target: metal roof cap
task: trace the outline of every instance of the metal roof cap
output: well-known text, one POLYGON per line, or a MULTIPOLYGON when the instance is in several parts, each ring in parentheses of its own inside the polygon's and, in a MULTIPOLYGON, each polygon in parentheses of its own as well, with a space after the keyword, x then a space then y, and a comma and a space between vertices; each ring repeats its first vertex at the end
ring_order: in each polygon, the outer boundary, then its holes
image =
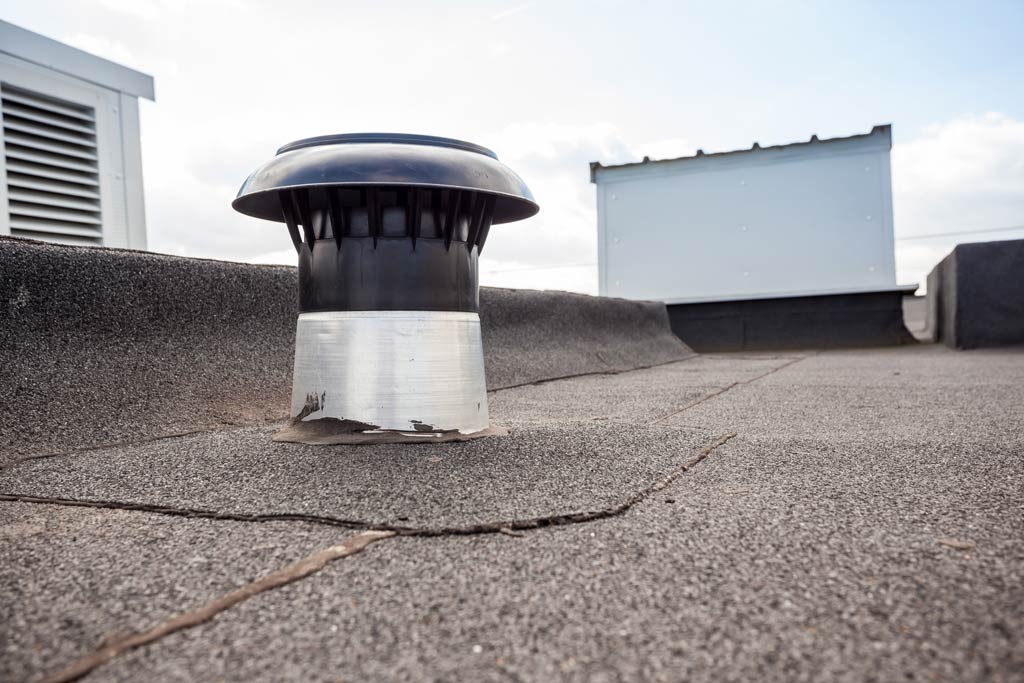
POLYGON ((274 157, 255 170, 245 181, 231 205, 240 212, 255 217, 278 222, 284 222, 278 190, 298 188, 384 186, 467 190, 496 196, 493 223, 506 223, 530 217, 540 210, 525 182, 490 150, 470 142, 431 136, 388 133, 357 133, 320 136, 296 141, 283 146, 274 157))

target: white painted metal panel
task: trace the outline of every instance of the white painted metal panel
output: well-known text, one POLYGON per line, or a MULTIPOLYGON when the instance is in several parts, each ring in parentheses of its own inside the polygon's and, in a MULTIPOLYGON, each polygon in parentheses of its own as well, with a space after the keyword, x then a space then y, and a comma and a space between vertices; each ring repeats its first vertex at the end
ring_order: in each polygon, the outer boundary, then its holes
POLYGON ((87 82, 111 90, 153 100, 155 96, 153 78, 145 74, 4 21, 0 20, 0 52, 43 67, 49 71, 70 76, 81 82, 87 82))
POLYGON ((66 243, 145 249, 146 242, 137 99, 0 52, 0 89, 4 95, 0 118, 3 127, 0 148, 0 234, 11 234, 66 243))
POLYGON ((121 128, 123 163, 123 178, 125 190, 125 209, 127 232, 127 246, 133 249, 142 250, 147 249, 147 239, 141 147, 141 133, 139 115, 139 103, 137 98, 129 94, 121 93, 120 101, 121 128))
POLYGON ((662 300, 671 303, 809 295, 895 289, 888 127, 882 127, 865 136, 745 152, 596 170, 598 189, 600 294, 627 298, 662 300))

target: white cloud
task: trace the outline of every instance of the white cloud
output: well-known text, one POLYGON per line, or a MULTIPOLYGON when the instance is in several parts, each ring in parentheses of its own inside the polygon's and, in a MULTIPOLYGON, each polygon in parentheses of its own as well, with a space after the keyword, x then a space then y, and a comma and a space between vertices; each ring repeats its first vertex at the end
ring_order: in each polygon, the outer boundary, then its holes
POLYGON ((618 128, 608 122, 579 126, 534 122, 522 122, 506 126, 493 140, 492 145, 499 157, 526 180, 541 208, 539 215, 520 223, 495 226, 491 231, 481 259, 481 282, 486 285, 525 288, 555 289, 597 293, 596 211, 593 186, 589 180, 589 162, 619 163, 641 158, 623 138, 618 128))
POLYGON ((653 142, 643 143, 635 146, 634 151, 642 157, 646 156, 653 160, 663 160, 695 155, 697 149, 687 138, 670 138, 653 142))
MULTIPOLYGON (((856 79, 785 108, 748 85, 794 88, 800 83, 765 81, 756 69, 729 70, 743 62, 719 64, 718 71, 700 68, 715 37, 701 43, 701 24, 681 47, 627 28, 652 25, 645 12, 623 14, 621 21, 596 21, 599 15, 515 0, 447 6, 424 3, 325 3, 314 0, 206 0, 200 5, 166 0, 43 0, 11 4, 7 19, 155 76, 158 102, 142 102, 143 156, 149 238, 152 249, 187 255, 238 260, 286 259, 291 247, 284 227, 238 215, 229 206, 242 180, 281 144, 303 136, 364 130, 390 130, 462 137, 492 148, 529 183, 543 209, 538 217, 492 230, 481 264, 484 281, 522 286, 550 286, 594 291, 597 267, 562 265, 596 263, 596 215, 587 162, 616 163, 692 155, 696 146, 726 150, 750 139, 770 139, 824 116, 841 127, 849 124, 849 109, 840 91, 856 79), (693 107, 691 93, 701 91, 701 106, 693 107)), ((893 148, 896 236, 1023 224, 1024 123, 998 113, 962 117, 922 129, 918 137, 893 148)), ((999 234, 896 243, 900 281, 918 280, 956 241, 1014 235, 999 234)), ((906 107, 878 98, 863 102, 858 111, 895 111, 904 119, 935 107, 931 99, 906 107)), ((679 37, 671 21, 663 19, 655 32, 679 37)))
POLYGON ((498 21, 522 12, 529 8, 532 3, 524 3, 519 5, 514 5, 498 12, 491 16, 492 21, 498 21))
POLYGON ((536 266, 528 264, 512 262, 481 262, 480 281, 483 286, 567 291, 594 294, 598 294, 597 273, 596 263, 568 264, 549 266, 536 266))
MULTIPOLYGON (((327 132, 379 128, 462 136, 490 147, 528 182, 542 208, 540 215, 520 223, 494 227, 480 262, 484 284, 596 291, 596 266, 572 265, 596 263, 596 214, 587 165, 597 159, 607 164, 690 155, 697 145, 685 138, 642 140, 607 121, 579 124, 536 120, 511 123, 498 117, 467 119, 452 130, 438 122, 448 120, 449 109, 431 109, 435 91, 429 80, 411 79, 401 88, 382 91, 373 103, 351 98, 350 93, 373 89, 360 71, 346 89, 323 89, 322 71, 287 69, 289 63, 258 47, 273 43, 276 29, 265 4, 239 14, 234 0, 219 0, 208 5, 209 21, 184 25, 179 21, 152 21, 182 11, 159 0, 145 3, 104 0, 110 31, 77 31, 64 39, 90 52, 157 74, 158 103, 143 103, 143 139, 147 211, 151 248, 176 254, 264 262, 269 258, 291 263, 289 238, 281 226, 240 216, 229 208, 241 181, 282 143, 296 137, 327 132), (247 69, 234 69, 231 80, 214 75, 233 65, 216 35, 228 23, 237 23, 241 44, 234 47, 252 58, 247 69), (285 94, 316 93, 315 97, 279 97, 266 88, 275 82, 285 88, 285 94), (180 59, 182 42, 195 45, 196 60, 180 59), (409 112, 403 101, 424 102, 427 108, 409 112), (139 40, 114 41, 103 36, 145 36, 139 40), (409 99, 396 99, 404 88, 409 99)), ((894 211, 897 237, 1000 227, 1024 224, 1024 123, 999 113, 964 116, 926 127, 916 139, 893 146, 894 211)), ((896 241, 898 281, 921 282, 932 266, 958 242, 1017 236, 1006 232, 896 241)), ((486 59, 463 61, 447 39, 417 45, 409 55, 410 65, 460 65, 471 83, 497 67, 486 59)), ((334 42, 311 38, 304 44, 303 61, 331 63, 334 42)), ((346 35, 350 52, 372 51, 373 37, 350 31, 346 35)), ((479 46, 500 61, 508 38, 496 34, 479 46)), ((466 105, 479 101, 479 94, 466 98, 466 105)))
MULTIPOLYGON (((494 226, 481 259, 481 280, 484 285, 525 288, 560 289, 593 293, 597 292, 596 215, 593 186, 589 181, 589 162, 620 163, 647 157, 658 159, 692 154, 695 148, 686 138, 631 143, 614 124, 603 122, 580 126, 524 121, 507 126, 484 140, 528 182, 542 210, 537 216, 523 222, 494 226)), ((896 236, 903 236, 1024 225, 1024 124, 1001 114, 964 117, 925 129, 919 139, 893 146, 893 172, 896 236)), ((228 209, 241 180, 282 141, 269 138, 266 127, 242 124, 238 137, 211 133, 184 144, 180 138, 157 135, 146 140, 146 153, 161 160, 147 165, 147 185, 152 247, 161 251, 264 263, 294 263, 294 254, 280 225, 249 219, 228 209)), ((896 246, 899 282, 922 282, 932 267, 958 242, 1015 237, 1015 233, 980 234, 925 240, 898 240, 896 246)), ((178 118, 156 112, 149 120, 162 119, 156 127, 175 127, 178 118)))
POLYGON ((121 42, 88 33, 77 33, 65 41, 69 45, 97 56, 121 64, 130 64, 137 63, 137 57, 128 46, 121 42))
POLYGON ((998 112, 980 115, 967 115, 945 123, 928 126, 917 140, 894 145, 892 156, 894 205, 898 277, 901 282, 922 282, 934 265, 958 243, 995 239, 1024 238, 1024 227, 1018 233, 1002 231, 997 233, 973 232, 1024 225, 1024 123, 998 112), (945 237, 916 240, 902 240, 898 238, 952 232, 962 233, 945 237))
MULTIPOLYGON (((677 156, 688 152, 686 141, 672 140, 633 145, 626 142, 618 128, 608 123, 572 126, 549 123, 529 122, 510 124, 486 140, 499 157, 526 180, 542 209, 537 216, 521 222, 493 227, 481 259, 481 283, 488 286, 564 290, 597 293, 596 218, 593 186, 589 181, 589 162, 619 163, 638 160, 644 155, 677 156)), ((255 164, 251 134, 244 143, 214 136, 205 137, 202 144, 182 145, 180 139, 158 138, 146 149, 164 161, 147 180, 154 249, 182 254, 236 259, 257 263, 295 263, 295 255, 283 227, 238 215, 227 208, 241 179, 248 173, 245 163, 255 164)), ((262 146, 272 150, 271 140, 262 140, 262 146)))
POLYGON ((246 262, 258 264, 288 265, 295 266, 297 258, 295 248, 289 247, 289 248, 261 254, 248 258, 246 262))
POLYGON ((156 0, 99 0, 98 5, 111 12, 140 18, 148 20, 157 20, 166 17, 166 12, 173 9, 173 3, 156 0))

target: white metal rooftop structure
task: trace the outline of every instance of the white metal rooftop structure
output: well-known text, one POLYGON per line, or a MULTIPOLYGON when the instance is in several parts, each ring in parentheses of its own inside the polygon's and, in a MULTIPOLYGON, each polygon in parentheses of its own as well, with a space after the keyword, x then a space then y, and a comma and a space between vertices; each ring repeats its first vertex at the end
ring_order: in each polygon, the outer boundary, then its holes
POLYGON ((791 297, 891 290, 896 289, 890 168, 891 127, 883 124, 862 135, 792 144, 712 154, 699 151, 692 157, 609 166, 591 163, 591 180, 596 183, 599 236, 599 290, 601 295, 679 303, 791 297))
POLYGON ((138 97, 154 100, 154 85, 152 77, 0 20, 0 119, 3 125, 0 154, 0 234, 71 244, 146 249, 146 238, 139 124, 138 97))

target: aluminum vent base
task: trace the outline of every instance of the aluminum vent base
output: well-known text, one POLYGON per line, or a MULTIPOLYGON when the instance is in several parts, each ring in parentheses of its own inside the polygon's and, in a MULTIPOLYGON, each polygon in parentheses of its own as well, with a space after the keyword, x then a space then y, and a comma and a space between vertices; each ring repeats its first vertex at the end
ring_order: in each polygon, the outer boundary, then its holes
POLYGON ((391 441, 447 441, 502 433, 489 425, 480 324, 478 313, 442 311, 336 311, 303 313, 298 317, 290 424, 275 436, 275 440, 311 443, 361 443, 391 441))

